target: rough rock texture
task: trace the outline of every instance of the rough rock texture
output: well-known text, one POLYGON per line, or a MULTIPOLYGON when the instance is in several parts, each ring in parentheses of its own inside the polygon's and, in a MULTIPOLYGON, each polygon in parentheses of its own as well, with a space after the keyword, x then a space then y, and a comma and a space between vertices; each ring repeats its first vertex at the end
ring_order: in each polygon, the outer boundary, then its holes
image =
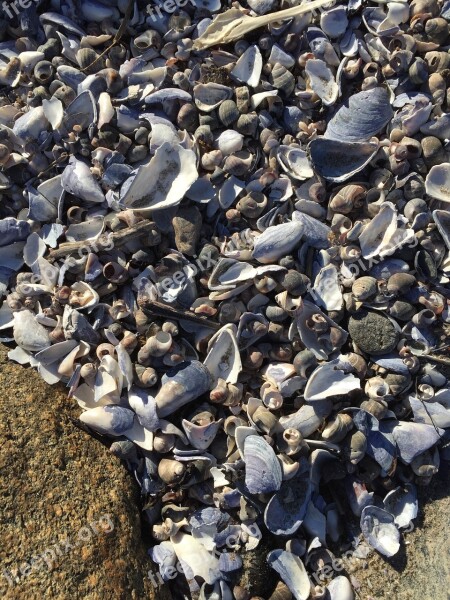
POLYGON ((398 335, 393 325, 389 319, 383 315, 372 311, 360 311, 349 319, 348 331, 353 340, 362 351, 371 354, 375 355, 388 353, 394 348, 398 338, 398 335))
MULTIPOLYGON (((6 347, 0 346, 0 590, 4 600, 28 599, 95 600, 105 599, 114 600, 151 599, 155 597, 154 588, 147 574, 152 564, 146 554, 147 545, 141 540, 141 522, 139 512, 139 494, 133 478, 105 446, 74 426, 68 418, 78 416, 79 410, 75 402, 67 400, 64 388, 47 386, 35 371, 8 362, 6 347), (18 580, 13 575, 22 572, 18 580), (33 570, 29 563, 34 557, 33 570)), ((167 587, 158 591, 157 600, 167 598, 167 587)))
POLYGON ((359 600, 386 600, 390 599, 401 600, 448 600, 450 587, 450 538, 449 534, 450 520, 450 463, 442 463, 440 472, 435 476, 428 487, 418 487, 419 514, 415 522, 414 530, 406 534, 405 542, 397 556, 387 559, 373 552, 368 559, 364 569, 356 565, 353 576, 360 585, 357 596, 359 600))

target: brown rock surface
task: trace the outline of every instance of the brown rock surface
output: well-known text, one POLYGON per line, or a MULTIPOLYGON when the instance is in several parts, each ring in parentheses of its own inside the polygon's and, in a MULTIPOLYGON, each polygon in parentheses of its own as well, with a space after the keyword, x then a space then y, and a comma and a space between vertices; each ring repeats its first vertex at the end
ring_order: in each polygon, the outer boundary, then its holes
MULTIPOLYGON (((147 545, 141 540, 141 523, 139 511, 139 492, 133 478, 105 446, 74 426, 68 418, 78 416, 79 410, 75 402, 67 400, 65 388, 46 385, 34 370, 23 368, 8 361, 6 348, 0 345, 0 589, 4 600, 16 599, 107 600, 150 599, 156 597, 147 573, 152 563, 146 555, 147 545), (14 576, 18 571, 20 576, 17 581, 14 576), (31 570, 30 561, 35 560, 31 570)), ((163 600, 164 594, 158 591, 157 598, 163 600)))

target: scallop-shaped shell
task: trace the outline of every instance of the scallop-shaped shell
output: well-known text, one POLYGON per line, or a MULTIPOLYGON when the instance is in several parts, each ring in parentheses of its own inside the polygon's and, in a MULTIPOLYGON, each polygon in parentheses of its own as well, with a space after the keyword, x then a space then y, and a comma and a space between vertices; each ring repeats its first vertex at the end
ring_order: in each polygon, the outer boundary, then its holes
POLYGON ((428 173, 425 180, 425 185, 426 193, 430 196, 444 202, 450 202, 450 163, 444 163, 433 166, 428 173))
POLYGON ((372 160, 379 148, 378 142, 373 141, 363 142, 352 142, 340 141, 323 137, 319 137, 311 141, 309 145, 309 150, 311 162, 314 170, 321 176, 328 180, 335 182, 343 182, 360 171, 372 160))
POLYGON ((245 477, 245 483, 250 493, 255 494, 275 492, 280 489, 282 478, 282 472, 280 464, 272 448, 262 437, 255 435, 250 435, 245 438, 244 445, 245 477))
POLYGON ((329 106, 335 103, 339 94, 339 88, 334 78, 333 74, 324 61, 317 59, 311 59, 306 62, 305 71, 309 79, 309 85, 314 92, 320 97, 324 105, 329 106))
POLYGON ((365 507, 361 514, 361 523, 360 521, 361 530, 367 542, 375 549, 386 556, 390 557, 396 554, 400 547, 400 537, 399 532, 394 522, 394 518, 391 514, 384 510, 375 506, 371 505, 365 507))
POLYGON ((356 389, 360 389, 360 380, 350 373, 346 373, 337 367, 339 361, 336 359, 325 364, 321 365, 313 372, 308 381, 304 393, 304 397, 308 402, 325 399, 331 396, 341 395, 345 395, 356 389))
POLYGON ((215 386, 220 378, 229 383, 236 383, 239 375, 242 369, 242 365, 236 336, 237 330, 236 326, 232 324, 227 324, 218 331, 210 340, 208 346, 208 352, 204 364, 212 375, 215 386))
POLYGON ((291 592, 296 600, 306 600, 310 597, 311 584, 305 567, 301 559, 293 553, 278 549, 270 552, 267 556, 267 562, 279 575, 291 592))
POLYGON ((198 178, 195 153, 191 150, 185 149, 179 144, 173 145, 166 141, 156 151, 155 155, 146 165, 140 166, 134 179, 120 198, 120 204, 128 209, 140 211, 149 211, 178 205, 187 191, 198 178))
POLYGON ((199 109, 204 112, 210 112, 219 106, 223 101, 232 97, 232 91, 229 87, 219 84, 210 82, 205 84, 197 84, 193 89, 194 102, 199 109))
POLYGON ((231 72, 231 76, 239 81, 248 85, 251 87, 257 87, 260 80, 263 63, 260 51, 257 45, 253 45, 248 47, 246 51, 241 55, 231 72))
POLYGON ((350 96, 339 108, 328 124, 324 138, 333 139, 343 142, 362 142, 368 140, 380 132, 393 117, 393 112, 387 91, 379 86, 350 96))

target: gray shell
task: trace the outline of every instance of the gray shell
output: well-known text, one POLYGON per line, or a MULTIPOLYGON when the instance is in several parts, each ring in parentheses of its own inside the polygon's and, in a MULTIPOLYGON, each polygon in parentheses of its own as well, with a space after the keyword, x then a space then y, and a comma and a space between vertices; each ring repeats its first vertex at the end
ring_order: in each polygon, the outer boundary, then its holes
POLYGON ((267 505, 264 515, 264 521, 267 528, 275 535, 291 535, 295 533, 301 525, 306 514, 307 508, 311 497, 312 489, 309 477, 309 471, 304 471, 293 478, 283 482, 279 491, 272 498, 267 505))
POLYGON ((244 447, 245 475, 245 482, 250 494, 268 493, 278 491, 281 485, 282 477, 281 467, 271 446, 261 437, 254 435, 250 435, 245 438, 244 447))
POLYGON ((159 417, 165 417, 171 414, 186 404, 194 400, 206 392, 210 390, 212 383, 212 377, 208 370, 203 364, 197 361, 184 362, 169 370, 161 379, 162 386, 155 399, 159 417))
POLYGON ((346 180, 363 169, 372 159, 378 150, 379 146, 377 142, 353 142, 341 141, 319 137, 310 142, 309 147, 310 156, 313 168, 317 174, 330 181, 338 183, 346 180))
POLYGON ((333 139, 344 142, 362 142, 368 140, 383 130, 386 125, 393 118, 393 112, 387 91, 381 87, 377 87, 372 89, 363 91, 352 96, 342 105, 339 108, 329 123, 324 137, 328 139, 333 139))

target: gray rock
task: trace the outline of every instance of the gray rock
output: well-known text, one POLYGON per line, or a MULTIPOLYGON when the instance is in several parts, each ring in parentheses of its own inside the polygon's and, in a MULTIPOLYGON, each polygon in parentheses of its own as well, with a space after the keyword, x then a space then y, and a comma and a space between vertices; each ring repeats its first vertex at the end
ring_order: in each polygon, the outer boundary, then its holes
POLYGON ((394 326, 388 318, 381 314, 369 311, 362 310, 351 317, 349 321, 348 330, 353 340, 362 351, 374 355, 378 355, 385 354, 393 350, 398 340, 398 334, 394 326))

